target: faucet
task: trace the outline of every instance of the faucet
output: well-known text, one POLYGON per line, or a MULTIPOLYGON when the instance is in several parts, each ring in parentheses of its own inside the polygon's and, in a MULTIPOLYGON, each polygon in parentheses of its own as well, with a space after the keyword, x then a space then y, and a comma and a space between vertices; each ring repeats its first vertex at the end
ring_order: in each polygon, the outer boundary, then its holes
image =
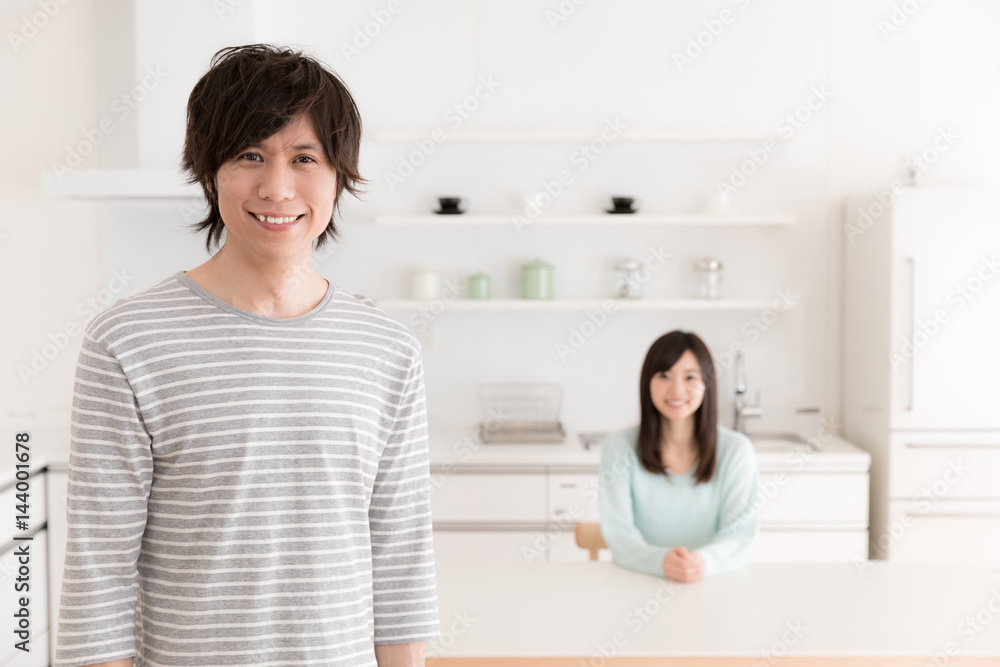
POLYGON ((736 371, 736 393, 734 405, 734 430, 746 435, 746 418, 757 418, 763 416, 763 410, 760 404, 760 390, 757 390, 756 405, 747 405, 744 396, 747 390, 746 381, 745 359, 742 350, 738 350, 735 357, 736 371))

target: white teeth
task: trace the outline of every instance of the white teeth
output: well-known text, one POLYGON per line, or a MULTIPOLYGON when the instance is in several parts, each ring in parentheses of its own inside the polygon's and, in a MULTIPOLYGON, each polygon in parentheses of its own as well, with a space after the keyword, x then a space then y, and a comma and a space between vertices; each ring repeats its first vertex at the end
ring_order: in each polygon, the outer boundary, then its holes
POLYGON ((298 218, 298 216, 284 217, 266 217, 262 215, 256 214, 256 216, 260 221, 275 224, 282 224, 294 221, 298 218))

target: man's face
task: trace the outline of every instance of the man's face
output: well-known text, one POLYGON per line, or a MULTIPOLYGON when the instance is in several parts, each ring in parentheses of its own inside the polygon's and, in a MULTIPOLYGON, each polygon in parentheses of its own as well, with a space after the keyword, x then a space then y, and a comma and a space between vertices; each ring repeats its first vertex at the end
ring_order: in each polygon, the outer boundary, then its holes
POLYGON ((216 179, 220 212, 226 227, 226 245, 230 251, 238 251, 251 261, 297 261, 311 253, 311 244, 325 229, 331 219, 337 182, 337 173, 327 160, 310 118, 303 114, 294 118, 280 131, 258 143, 247 148, 218 168, 216 179), (269 223, 266 217, 278 218, 269 223))

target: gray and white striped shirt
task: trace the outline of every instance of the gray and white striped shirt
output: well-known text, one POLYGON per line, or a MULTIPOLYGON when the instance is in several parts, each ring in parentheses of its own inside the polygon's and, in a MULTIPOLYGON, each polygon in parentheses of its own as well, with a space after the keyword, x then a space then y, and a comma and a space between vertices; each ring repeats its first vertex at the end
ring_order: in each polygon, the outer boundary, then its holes
POLYGON ((77 367, 72 415, 68 497, 68 540, 59 614, 57 667, 73 667, 135 655, 134 667, 228 665, 376 665, 373 645, 429 640, 439 636, 430 508, 426 403, 419 343, 412 334, 365 298, 331 285, 320 305, 295 318, 272 318, 244 311, 216 298, 181 271, 135 296, 119 300, 88 323, 77 367))

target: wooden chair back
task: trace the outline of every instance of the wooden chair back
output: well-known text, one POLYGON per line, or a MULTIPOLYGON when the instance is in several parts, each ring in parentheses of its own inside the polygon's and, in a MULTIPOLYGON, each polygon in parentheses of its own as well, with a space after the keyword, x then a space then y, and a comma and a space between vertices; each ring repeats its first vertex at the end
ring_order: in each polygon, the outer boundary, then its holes
POLYGON ((582 522, 575 525, 575 534, 576 544, 580 547, 589 551, 589 560, 594 561, 598 559, 598 551, 607 547, 602 535, 599 522, 582 522))

